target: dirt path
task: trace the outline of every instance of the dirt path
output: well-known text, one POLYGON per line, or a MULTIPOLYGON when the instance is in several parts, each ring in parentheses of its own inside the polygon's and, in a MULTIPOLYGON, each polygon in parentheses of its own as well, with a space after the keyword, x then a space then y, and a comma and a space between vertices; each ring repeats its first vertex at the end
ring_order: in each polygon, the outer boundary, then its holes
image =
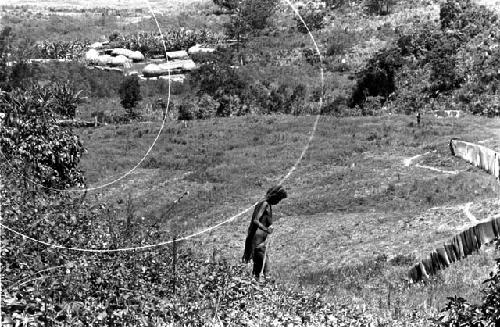
MULTIPOLYGON (((455 175, 461 172, 462 171, 456 170, 451 170, 451 171, 438 168, 426 165, 416 164, 414 166, 420 168, 434 171, 439 172, 444 174, 448 174, 455 175)), ((436 151, 431 151, 418 155, 416 155, 410 158, 404 159, 403 162, 404 167, 410 167, 413 161, 414 161, 429 154, 434 153, 437 151, 435 150, 436 151)))

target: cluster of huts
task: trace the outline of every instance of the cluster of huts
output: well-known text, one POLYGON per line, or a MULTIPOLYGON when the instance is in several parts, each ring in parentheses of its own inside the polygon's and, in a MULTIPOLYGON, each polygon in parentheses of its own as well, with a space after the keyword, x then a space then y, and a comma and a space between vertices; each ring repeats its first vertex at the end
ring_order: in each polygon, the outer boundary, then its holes
POLYGON ((98 48, 90 46, 92 47, 85 53, 85 60, 90 64, 115 67, 119 66, 124 67, 130 67, 132 62, 141 62, 145 60, 144 56, 141 52, 137 51, 132 51, 127 49, 121 48, 108 49, 99 51, 98 48))
POLYGON ((196 53, 210 53, 215 51, 215 48, 203 47, 199 45, 192 46, 187 50, 183 50, 166 52, 166 58, 162 59, 151 59, 147 58, 139 51, 134 51, 123 48, 107 48, 109 42, 96 42, 90 46, 90 48, 85 54, 84 59, 90 66, 113 69, 120 68, 128 69, 133 68, 135 63, 141 63, 147 65, 137 65, 141 67, 140 71, 133 70, 129 73, 137 74, 141 79, 158 78, 170 78, 181 81, 184 79, 184 73, 194 70, 196 66, 195 62, 189 56, 196 53))

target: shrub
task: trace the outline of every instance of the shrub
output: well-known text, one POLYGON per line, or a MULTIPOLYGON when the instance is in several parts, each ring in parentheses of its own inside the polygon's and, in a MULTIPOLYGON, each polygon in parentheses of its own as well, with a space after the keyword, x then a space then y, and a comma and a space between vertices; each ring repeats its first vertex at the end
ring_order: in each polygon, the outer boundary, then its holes
POLYGON ((305 34, 309 31, 321 30, 324 26, 324 20, 326 12, 322 10, 312 10, 308 9, 300 12, 300 16, 301 16, 304 22, 297 16, 295 18, 297 26, 297 30, 301 33, 305 34))
POLYGON ((238 2, 237 7, 236 14, 232 15, 229 22, 225 24, 226 33, 229 37, 241 40, 241 37, 260 31, 270 26, 270 18, 274 13, 279 1, 275 0, 262 0, 258 1, 248 0, 243 0, 238 2))
POLYGON ((116 32, 111 33, 108 37, 109 42, 113 42, 118 40, 120 36, 119 32, 114 31, 116 32))
POLYGON ((431 85, 429 91, 435 95, 439 92, 444 92, 458 88, 463 80, 458 74, 455 68, 455 56, 462 41, 458 35, 447 33, 436 33, 434 34, 435 42, 434 50, 429 52, 425 61, 430 63, 431 72, 430 79, 431 85))
POLYGON ((500 322, 500 259, 497 259, 497 268, 495 273, 490 273, 490 278, 484 281, 486 287, 483 291, 484 297, 481 303, 477 304, 469 304, 465 299, 456 296, 447 298, 449 300, 436 323, 440 326, 471 326, 475 327, 488 326, 497 326, 500 322))
POLYGON ((231 11, 234 11, 238 6, 238 1, 236 0, 213 0, 214 4, 221 7, 231 11))
POLYGON ((291 113, 295 115, 298 115, 302 113, 302 108, 304 105, 307 99, 307 91, 308 93, 307 87, 303 84, 297 84, 294 89, 290 99, 291 103, 291 113))
POLYGON ((339 9, 343 7, 347 2, 347 0, 326 0, 325 2, 327 7, 328 7, 331 9, 339 9))
POLYGON ((472 38, 485 30, 490 28, 494 24, 498 22, 498 15, 492 11, 487 9, 484 7, 476 5, 470 0, 448 0, 440 5, 440 15, 441 29, 444 30, 450 29, 454 30, 458 30, 465 34, 468 38, 472 38))
POLYGON ((193 104, 189 102, 184 102, 179 105, 178 110, 178 120, 191 120, 195 119, 195 113, 194 104, 193 104))
POLYGON ((383 104, 388 96, 396 90, 395 81, 395 73, 402 65, 402 60, 400 50, 397 48, 390 48, 378 52, 373 58, 369 60, 366 66, 361 72, 357 74, 357 83, 352 94, 349 105, 351 108, 357 105, 362 106, 368 96, 381 96, 382 100, 381 103, 383 104))
POLYGON ((315 49, 310 48, 306 48, 304 49, 303 50, 303 56, 304 56, 307 63, 313 65, 320 63, 320 57, 316 51, 315 49))
POLYGON ((460 49, 457 55, 457 65, 456 69, 465 80, 461 87, 453 93, 455 101, 459 106, 476 114, 495 115, 500 115, 500 97, 498 94, 498 85, 500 85, 500 72, 497 70, 500 65, 500 33, 497 25, 483 32, 477 36, 460 49))
POLYGON ((440 17, 441 29, 445 30, 443 29, 451 28, 462 10, 462 9, 459 2, 457 1, 445 1, 447 2, 441 4, 440 9, 440 17))
POLYGON ((31 80, 31 79, 35 74, 33 67, 29 64, 23 60, 21 60, 13 65, 11 69, 9 79, 9 86, 11 89, 27 87, 31 80))
POLYGON ((80 100, 80 95, 81 91, 76 91, 69 81, 63 84, 55 84, 53 90, 54 97, 53 100, 54 112, 64 117, 73 119, 75 117, 77 106, 80 100))
POLYGON ((321 114, 338 116, 342 116, 347 113, 348 106, 348 98, 341 96, 336 96, 333 100, 327 101, 325 105, 321 109, 321 114))
POLYGON ((256 81, 251 84, 245 89, 243 97, 245 99, 245 103, 249 106, 247 110, 251 114, 260 113, 265 114, 269 113, 270 95, 269 84, 264 82, 256 81))
POLYGON ((220 103, 214 99, 214 98, 207 94, 203 94, 198 100, 197 106, 197 110, 195 113, 195 118, 198 119, 206 119, 210 118, 215 117, 216 113, 219 111, 220 103))
POLYGON ((8 70, 7 63, 9 59, 8 57, 10 53, 11 49, 10 43, 12 38, 11 33, 12 28, 8 26, 5 26, 0 33, 0 87, 5 88, 8 82, 8 77, 9 73, 8 70))
POLYGON ((391 7, 397 3, 393 0, 367 0, 365 4, 365 8, 367 13, 370 15, 377 15, 382 16, 390 14, 391 10, 391 7))
POLYGON ((278 0, 262 0, 258 1, 248 0, 242 0, 240 6, 241 14, 243 19, 248 26, 252 30, 261 30, 269 26, 269 21, 270 17, 274 14, 276 8, 279 2, 278 0))
POLYGON ((229 116, 236 113, 241 109, 237 107, 241 102, 241 98, 249 82, 242 78, 235 70, 225 63, 213 62, 215 63, 202 65, 199 69, 192 73, 189 79, 190 84, 197 88, 197 95, 200 97, 206 94, 219 103, 216 114, 219 116, 229 116))
POLYGON ((56 62, 52 63, 47 63, 39 66, 32 78, 41 81, 48 81, 60 83, 64 83, 69 80, 75 89, 82 90, 82 95, 90 97, 105 98, 114 97, 118 92, 120 86, 123 82, 125 78, 122 72, 116 71, 104 71, 96 69, 88 69, 83 63, 75 62, 56 62))
MULTIPOLYGON (((34 85, 24 90, 19 89, 8 92, 0 92, 1 111, 6 114, 1 128, 0 143, 3 154, 12 165, 25 173, 29 172, 31 178, 38 183, 48 187, 59 188, 66 188, 83 184, 84 178, 82 172, 77 167, 84 150, 79 138, 73 135, 70 130, 63 129, 56 124, 56 112, 59 100, 55 99, 61 89, 49 86, 45 87, 34 85)), ((71 96, 73 102, 78 96, 71 96)))
POLYGON ((364 103, 362 108, 361 109, 361 115, 366 116, 373 116, 380 112, 384 101, 384 98, 381 96, 367 96, 364 103))
POLYGON ((269 104, 269 112, 274 113, 290 113, 291 109, 290 107, 291 103, 291 99, 293 92, 291 88, 283 84, 278 87, 271 89, 269 104))
POLYGON ((327 42, 328 46, 326 54, 329 56, 333 56, 344 55, 348 49, 349 49, 353 46, 355 39, 354 33, 349 33, 343 30, 337 30, 328 38, 327 42))
POLYGON ((133 119, 138 117, 138 113, 134 109, 142 98, 140 89, 139 80, 137 76, 129 76, 121 84, 118 92, 120 96, 121 100, 120 102, 123 107, 126 111, 129 118, 133 119))

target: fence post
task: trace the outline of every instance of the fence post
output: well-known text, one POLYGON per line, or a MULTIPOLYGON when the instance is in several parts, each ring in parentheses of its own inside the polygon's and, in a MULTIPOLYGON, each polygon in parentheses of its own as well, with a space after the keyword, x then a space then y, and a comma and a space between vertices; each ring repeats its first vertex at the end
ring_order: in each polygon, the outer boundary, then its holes
POLYGON ((176 237, 174 232, 172 247, 173 254, 172 273, 172 277, 173 293, 175 296, 176 292, 176 273, 177 255, 177 250, 176 237))

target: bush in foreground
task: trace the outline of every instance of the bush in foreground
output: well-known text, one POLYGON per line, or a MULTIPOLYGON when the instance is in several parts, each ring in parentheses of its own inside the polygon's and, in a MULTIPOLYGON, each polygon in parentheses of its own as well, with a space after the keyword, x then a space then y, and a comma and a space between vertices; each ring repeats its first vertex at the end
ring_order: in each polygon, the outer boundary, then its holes
POLYGON ((483 291, 484 297, 481 303, 477 304, 471 304, 461 297, 450 297, 448 303, 437 320, 438 326, 470 326, 474 327, 493 326, 498 326, 500 323, 500 258, 496 260, 497 264, 496 272, 490 273, 490 278, 483 282, 487 285, 483 291))
POLYGON ((61 115, 73 115, 79 96, 66 86, 48 86, 42 87, 35 85, 23 91, 19 89, 13 91, 0 93, 1 112, 6 113, 0 126, 0 142, 3 156, 21 173, 28 174, 31 180, 47 187, 64 188, 81 185, 83 181, 83 174, 77 167, 84 150, 83 146, 77 136, 73 135, 71 131, 60 128, 55 121, 61 115))

